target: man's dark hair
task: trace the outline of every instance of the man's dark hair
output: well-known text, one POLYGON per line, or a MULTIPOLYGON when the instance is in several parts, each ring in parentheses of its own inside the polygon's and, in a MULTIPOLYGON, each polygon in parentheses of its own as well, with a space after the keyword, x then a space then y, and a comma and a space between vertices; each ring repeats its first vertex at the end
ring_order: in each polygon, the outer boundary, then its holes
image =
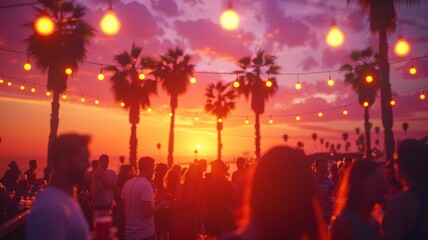
POLYGON ((61 159, 65 159, 65 161, 70 161, 82 148, 87 146, 91 138, 87 135, 69 134, 65 134, 58 137, 53 143, 51 152, 52 156, 53 162, 54 167, 58 167, 60 163, 61 159))
POLYGON ((152 157, 144 156, 146 157, 141 157, 138 162, 138 167, 140 172, 145 170, 152 166, 152 164, 153 166, 155 161, 152 157))

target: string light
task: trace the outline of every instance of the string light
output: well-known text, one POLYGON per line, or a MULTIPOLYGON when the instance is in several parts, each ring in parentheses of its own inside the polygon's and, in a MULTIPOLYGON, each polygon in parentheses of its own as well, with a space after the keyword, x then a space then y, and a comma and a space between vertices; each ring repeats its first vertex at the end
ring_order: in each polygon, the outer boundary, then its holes
POLYGON ((409 69, 409 73, 413 75, 416 74, 417 71, 413 64, 413 58, 412 61, 411 68, 409 69))
POLYGON ((297 76, 297 81, 295 87, 296 90, 300 90, 302 87, 302 86, 299 81, 299 75, 295 75, 297 76))
POLYGON ((20 90, 25 90, 25 86, 23 85, 21 85, 20 88, 20 90))
POLYGON ((299 116, 297 116, 295 117, 296 121, 300 121, 301 119, 301 117, 299 116))
POLYGON ((333 47, 337 47, 342 45, 344 41, 344 36, 343 34, 334 22, 333 22, 332 26, 331 24, 330 30, 326 38, 326 42, 329 43, 327 44, 333 47))
POLYGON ((425 100, 426 98, 425 94, 423 93, 422 92, 419 96, 419 97, 421 100, 425 100))
POLYGON ((399 38, 398 38, 394 48, 394 52, 397 56, 401 57, 405 56, 409 53, 410 49, 410 46, 406 40, 400 35, 399 38))
POLYGON ((83 96, 82 96, 80 100, 83 104, 86 100, 83 96))
MULTIPOLYGON (((147 110, 147 112, 151 113, 152 111, 153 110, 149 107, 147 110)), ((172 113, 170 113, 170 116, 172 116, 172 113)))
POLYGON ((249 120, 247 115, 246 117, 245 122, 245 124, 249 124, 249 120))
POLYGON ((222 123, 223 121, 223 119, 221 118, 219 118, 217 119, 218 123, 222 123))
POLYGON ((322 112, 318 112, 318 117, 321 117, 319 118, 323 117, 324 114, 322 112))
POLYGON ((230 1, 229 0, 228 8, 224 11, 220 17, 220 23, 223 28, 230 31, 236 29, 239 25, 239 17, 237 13, 234 10, 232 6, 232 2, 230 1))
POLYGON ((368 83, 372 83, 373 81, 373 77, 371 75, 367 75, 366 78, 366 82, 368 83))
POLYGON ((200 120, 199 119, 198 113, 196 113, 194 119, 196 121, 200 120))
POLYGON ((170 112, 169 115, 169 117, 172 117, 173 115, 174 114, 170 112))
POLYGON ((272 114, 271 116, 270 114, 270 118, 268 122, 270 123, 268 124, 273 124, 272 114))
POLYGON ((234 80, 233 87, 235 88, 239 88, 240 84, 238 78, 238 73, 236 76, 235 82, 234 80))
POLYGON ((363 104, 363 106, 367 108, 369 105, 370 104, 366 101, 364 101, 363 104))
POLYGON ((197 80, 196 79, 193 75, 192 75, 190 79, 189 80, 191 84, 195 84, 197 80))
POLYGON ((330 71, 329 72, 329 76, 328 83, 327 81, 328 86, 333 86, 334 85, 334 81, 331 76, 330 71))
POLYGON ((140 80, 144 80, 145 78, 145 74, 144 73, 140 73, 138 77, 139 77, 140 80))
POLYGON ((24 69, 28 71, 31 70, 32 67, 30 63, 28 57, 27 60, 25 64, 24 65, 24 69))
POLYGON ((37 33, 43 36, 47 36, 52 34, 54 30, 55 26, 55 24, 49 17, 45 16, 40 16, 42 17, 37 18, 34 24, 34 27, 37 33))
POLYGON ((392 106, 395 106, 396 104, 396 100, 392 99, 390 102, 391 107, 392 106))
POLYGON ((124 108, 125 107, 125 103, 123 102, 121 102, 120 105, 120 107, 124 108))
POLYGON ((72 73, 72 69, 71 68, 67 68, 66 67, 65 72, 67 75, 71 75, 72 73))
POLYGON ((271 80, 269 79, 265 82, 267 83, 265 83, 268 88, 272 86, 273 84, 271 80))
POLYGON ((34 87, 33 87, 29 90, 33 93, 37 92, 36 91, 36 88, 34 87))
POLYGON ((7 86, 10 86, 8 87, 12 86, 12 82, 9 81, 7 84, 7 86))
POLYGON ((103 17, 100 22, 100 26, 103 32, 107 35, 114 35, 118 33, 120 29, 120 23, 110 5, 110 8, 103 17))
POLYGON ((51 96, 51 92, 49 91, 47 91, 46 94, 46 96, 49 96, 47 97, 51 96))
POLYGON ((66 100, 67 99, 67 95, 65 94, 63 94, 62 97, 62 99, 66 100))
POLYGON ((99 103, 101 102, 97 99, 93 102, 97 105, 101 104, 99 103))
POLYGON ((102 72, 102 64, 100 67, 100 72, 97 76, 97 77, 99 81, 103 81, 105 78, 104 74, 102 72))

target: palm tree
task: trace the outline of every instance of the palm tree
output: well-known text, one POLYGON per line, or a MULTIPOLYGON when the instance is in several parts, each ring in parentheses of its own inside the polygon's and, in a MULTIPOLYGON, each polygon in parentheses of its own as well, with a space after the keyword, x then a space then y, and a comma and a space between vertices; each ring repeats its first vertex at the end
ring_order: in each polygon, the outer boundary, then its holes
POLYGON ((355 131, 358 136, 360 133, 360 128, 356 127, 358 128, 355 128, 355 131))
POLYGON ((311 137, 314 142, 314 148, 316 148, 316 143, 317 137, 318 137, 316 133, 313 133, 311 136, 311 137))
MULTIPOLYGON (((394 150, 394 137, 392 129, 393 125, 393 120, 392 107, 390 104, 392 94, 389 76, 388 49, 387 34, 389 32, 394 32, 396 25, 396 14, 394 6, 394 1, 390 0, 381 1, 375 0, 347 0, 348 4, 351 2, 357 2, 362 10, 368 12, 369 16, 370 29, 372 33, 379 33, 379 61, 381 85, 380 83, 381 97, 382 121, 384 129, 384 133, 386 152, 386 159, 392 159, 394 150)), ((419 0, 395 0, 395 2, 405 2, 409 4, 419 3, 419 0)))
MULTIPOLYGON (((346 143, 349 137, 348 133, 344 132, 343 134, 342 132, 342 139, 343 139, 345 143, 345 147, 346 145, 346 143)), ((346 151, 348 150, 346 147, 346 151)))
POLYGON ((242 69, 235 72, 241 75, 238 80, 240 84, 238 91, 239 94, 243 94, 247 99, 251 94, 251 108, 255 114, 255 150, 256 158, 260 160, 260 152, 261 154, 260 143, 261 138, 260 133, 260 115, 264 113, 265 107, 265 103, 271 95, 272 95, 277 91, 278 87, 275 77, 271 76, 277 74, 280 68, 275 62, 277 58, 273 55, 265 54, 263 50, 259 49, 254 57, 249 56, 241 58, 238 62, 238 66, 242 69), (269 88, 261 78, 263 73, 268 74, 268 80, 271 84, 269 88))
POLYGON ((405 138, 407 138, 407 131, 409 127, 409 124, 407 122, 403 122, 405 123, 402 123, 402 129, 403 129, 405 134, 405 138))
POLYGON ((304 146, 304 143, 300 141, 298 141, 296 145, 297 147, 297 149, 302 150, 304 146))
POLYGON ((212 83, 207 86, 205 95, 207 98, 204 108, 206 112, 216 116, 217 127, 218 137, 218 142, 217 159, 221 161, 221 151, 222 147, 221 138, 221 132, 223 128, 223 120, 227 117, 229 113, 235 109, 235 104, 234 100, 237 96, 235 91, 230 83, 224 84, 220 81, 216 83, 216 84, 212 83))
POLYGON ((286 134, 283 135, 283 139, 287 144, 289 136, 286 134))
POLYGON ((369 121, 369 107, 373 105, 375 100, 376 95, 380 87, 379 74, 379 70, 377 69, 377 65, 379 61, 379 57, 378 54, 374 54, 371 48, 369 47, 361 51, 355 50, 351 52, 350 57, 354 64, 354 67, 349 64, 343 65, 341 69, 350 71, 345 74, 345 82, 350 85, 351 85, 353 90, 358 94, 358 100, 360 104, 364 107, 364 116, 365 138, 365 156, 367 157, 371 156, 371 141, 370 132, 371 124, 369 121), (373 81, 368 83, 365 78, 369 75, 372 75, 373 81))
POLYGON ((36 13, 36 17, 47 16, 54 22, 55 26, 53 33, 47 36, 43 36, 37 33, 34 28, 34 22, 30 22, 25 25, 30 29, 31 33, 27 40, 27 53, 29 58, 34 61, 37 67, 43 72, 48 72, 47 81, 47 90, 52 92, 50 131, 48 145, 48 157, 46 173, 50 173, 53 162, 51 151, 52 151, 52 142, 56 141, 59 123, 59 98, 60 94, 66 91, 68 75, 64 72, 67 67, 72 68, 76 73, 79 63, 86 59, 87 47, 90 40, 94 35, 94 28, 84 20, 85 8, 71 1, 53 0, 38 0, 42 7, 34 7, 36 13))
POLYGON ((184 54, 183 50, 177 47, 176 49, 169 49, 165 55, 161 55, 161 61, 157 66, 154 73, 157 78, 161 83, 162 87, 167 93, 170 97, 170 105, 171 111, 169 139, 168 150, 168 155, 167 159, 168 167, 172 167, 173 163, 174 141, 174 134, 175 112, 178 105, 178 97, 186 92, 189 85, 189 78, 191 77, 194 70, 194 65, 190 64, 191 59, 190 55, 184 54))
MULTIPOLYGON (((324 139, 322 137, 320 140, 320 144, 323 145, 324 141, 324 139)), ((321 145, 321 147, 322 147, 322 146, 321 145)))
POLYGON ((140 57, 143 48, 136 46, 133 42, 130 52, 125 51, 122 53, 114 56, 115 62, 120 65, 120 68, 113 66, 106 67, 105 69, 113 73, 111 80, 113 84, 112 88, 116 101, 124 104, 125 109, 129 110, 129 121, 131 124, 131 132, 129 145, 130 151, 130 164, 136 168, 137 152, 137 147, 138 143, 136 131, 136 127, 140 120, 140 106, 143 110, 150 107, 150 95, 153 95, 157 93, 157 86, 155 80, 147 79, 141 80, 139 79, 140 69, 153 69, 156 65, 156 61, 150 57, 140 57))

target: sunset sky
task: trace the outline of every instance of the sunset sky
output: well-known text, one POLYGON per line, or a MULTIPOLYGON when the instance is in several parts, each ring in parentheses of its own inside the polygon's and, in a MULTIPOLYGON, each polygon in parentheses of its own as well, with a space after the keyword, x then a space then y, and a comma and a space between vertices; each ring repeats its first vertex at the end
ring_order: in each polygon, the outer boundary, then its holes
MULTIPOLYGON (((142 0, 136 1, 114 0, 113 8, 121 22, 121 30, 116 36, 107 36, 100 30, 99 22, 108 7, 108 1, 76 1, 87 7, 85 18, 97 31, 89 46, 86 60, 68 81, 67 100, 61 100, 59 133, 72 132, 86 133, 92 136, 91 148, 92 158, 104 153, 112 156, 129 155, 130 126, 127 111, 123 110, 113 98, 108 74, 103 82, 96 79, 102 65, 114 64, 113 56, 126 50, 130 50, 132 43, 143 47, 143 54, 157 57, 169 48, 181 47, 192 56, 197 83, 190 86, 186 94, 179 98, 175 129, 175 160, 181 162, 192 161, 197 144, 202 144, 197 156, 213 160, 216 156, 217 136, 214 117, 204 113, 205 89, 208 84, 220 80, 226 82, 232 81, 237 77, 229 73, 239 69, 236 63, 239 58, 251 55, 260 47, 270 54, 277 56, 281 74, 277 76, 279 91, 266 103, 266 111, 261 117, 262 153, 272 146, 284 143, 282 135, 289 134, 288 145, 296 146, 297 141, 304 141, 306 153, 325 150, 319 143, 320 138, 343 147, 342 132, 348 132, 352 150, 355 150, 356 128, 363 129, 363 108, 357 104, 357 96, 343 80, 344 72, 337 71, 341 65, 351 62, 348 57, 351 50, 361 50, 371 45, 376 52, 378 48, 378 36, 370 32, 366 13, 362 12, 356 4, 348 6, 346 0, 233 0, 233 6, 240 17, 240 26, 234 31, 224 30, 219 24, 219 17, 229 1, 217 0, 142 0), (345 43, 336 49, 327 45, 325 37, 334 20, 345 35, 345 43), (335 83, 333 87, 327 85, 330 70, 335 83), (303 86, 298 92, 294 87, 297 77, 303 86), (311 138, 313 132, 319 136, 315 144, 311 138), (349 115, 345 116, 341 113, 345 108, 349 110, 349 115), (79 102, 82 96, 86 97, 87 103, 79 102), (93 104, 96 99, 100 100, 100 105, 93 104), (317 112, 323 112, 324 116, 319 118, 317 112), (274 123, 268 124, 271 115, 274 123), (198 113, 199 121, 193 120, 198 113), (294 119, 300 115, 300 122, 294 119)), ((1 6, 32 2, 28 0, 2 1, 0 6, 0 76, 5 81, 0 86, 0 166, 17 157, 37 157, 44 164, 48 141, 51 98, 45 95, 47 76, 39 71, 34 64, 30 71, 24 71, 23 66, 27 59, 25 40, 31 32, 23 24, 34 19, 34 11, 31 6, 5 8, 1 6), (37 88, 35 94, 30 91, 31 87, 37 88), (9 81, 13 83, 10 88, 5 84, 9 81), (20 90, 20 85, 25 85, 25 90, 20 90)), ((421 1, 417 6, 396 5, 398 19, 396 32, 388 34, 391 87, 397 104, 393 107, 395 139, 403 139, 402 122, 409 122, 408 137, 420 138, 428 134, 428 100, 420 100, 419 95, 424 90, 428 95, 428 1, 421 1), (411 45, 411 53, 405 57, 399 57, 394 54, 393 47, 400 33, 411 45), (417 75, 410 75, 408 70, 413 63, 417 70, 417 75)), ((169 97, 159 85, 157 96, 152 97, 152 112, 142 112, 140 123, 137 128, 138 140, 138 156, 151 155, 161 161, 166 161, 169 125, 169 97), (157 142, 162 144, 159 152, 156 146, 157 142)), ((223 154, 228 160, 241 155, 254 156, 254 115, 251 111, 249 102, 242 95, 237 101, 237 109, 224 121, 223 140, 223 154), (248 115, 251 124, 243 123, 248 115)), ((370 122, 382 128, 380 120, 380 102, 378 97, 375 104, 370 109, 370 122)), ((383 134, 377 136, 373 131, 372 142, 378 137, 383 144, 383 134)))

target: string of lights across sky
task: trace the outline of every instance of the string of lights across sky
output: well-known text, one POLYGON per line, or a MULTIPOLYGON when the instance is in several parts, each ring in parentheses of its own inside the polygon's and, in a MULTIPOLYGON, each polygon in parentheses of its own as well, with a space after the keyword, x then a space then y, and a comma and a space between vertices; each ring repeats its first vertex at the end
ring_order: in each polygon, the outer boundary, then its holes
MULTIPOLYGON (((343 115, 348 115, 349 113, 348 107, 357 103, 357 101, 347 103, 333 107, 317 110, 305 112, 289 114, 268 115, 269 117, 268 123, 273 125, 273 118, 288 117, 295 117, 296 121, 300 121, 303 116, 316 114, 319 118, 323 117, 325 112, 341 109, 343 115)), ((21 80, 13 77, 0 74, 0 86, 5 86, 10 89, 14 87, 24 92, 28 93, 25 89, 29 89, 30 94, 34 94, 37 92, 37 88, 44 88, 45 86, 39 83, 21 80)), ((63 93, 61 96, 62 100, 68 100, 71 98, 80 99, 80 103, 90 103, 89 99, 92 99, 95 105, 109 105, 107 104, 101 104, 101 102, 113 102, 113 106, 117 106, 116 102, 110 98, 106 98, 78 92, 72 93, 63 93)), ((296 90, 300 90, 302 86, 298 80, 298 75, 306 75, 328 73, 329 75, 328 85, 333 86, 335 82, 331 79, 330 72, 346 71, 342 69, 333 69, 335 70, 304 72, 293 73, 285 72, 280 72, 275 75, 280 75, 297 76, 296 90)), ((396 99, 394 97, 397 96, 417 92, 419 92, 419 100, 426 100, 425 90, 428 86, 424 86, 416 89, 394 93, 393 97, 390 103, 393 107, 396 103, 396 99)), ((393 64, 410 61, 412 64, 409 73, 413 75, 417 73, 414 62, 428 57, 428 56, 422 56, 409 59, 399 60, 389 63, 393 64)), ((194 74, 231 74, 236 75, 236 72, 224 72, 202 71, 194 71, 194 74)), ((179 114, 192 115, 198 121, 200 116, 198 112, 190 111, 178 111, 179 114)), ((98 65, 102 68, 102 66, 115 66, 110 64, 87 61, 82 61, 82 63, 98 65)), ((27 54, 24 52, 4 48, 0 48, 0 50, 17 53, 18 54, 27 54)), ((245 124, 249 124, 248 116, 232 115, 229 117, 234 117, 245 118, 245 124)), ((31 64, 27 61, 24 65, 24 70, 31 70, 31 64)), ((193 75, 189 80, 192 84, 196 84, 196 79, 193 75)), ((104 74, 101 79, 102 70, 97 76, 99 80, 104 80, 104 74)), ((72 73, 72 69, 65 69, 68 74, 72 73)), ((140 77, 141 81, 146 77, 142 74, 140 77)), ((148 108, 146 112, 152 112, 152 108, 148 108)), ((51 94, 48 90, 45 95, 50 96, 51 94)), ((266 83, 267 87, 271 87, 268 84, 269 80, 267 80, 266 83)), ((124 103, 119 103, 121 107, 124 107, 124 103)))

